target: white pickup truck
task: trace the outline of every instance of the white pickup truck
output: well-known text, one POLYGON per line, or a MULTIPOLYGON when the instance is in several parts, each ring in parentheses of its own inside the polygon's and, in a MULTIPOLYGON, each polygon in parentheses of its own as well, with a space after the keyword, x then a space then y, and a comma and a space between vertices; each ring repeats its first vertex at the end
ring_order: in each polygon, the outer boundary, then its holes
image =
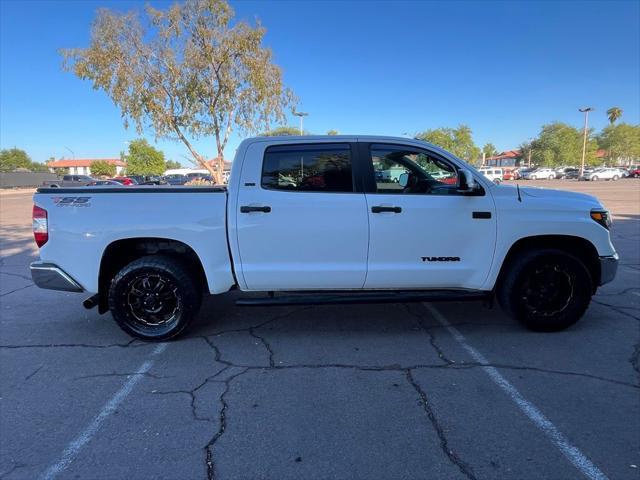
POLYGON ((93 294, 83 303, 88 309, 97 305, 101 314, 110 310, 118 325, 131 335, 148 340, 166 340, 183 332, 198 310, 203 293, 220 294, 236 288, 250 292, 265 292, 264 296, 241 296, 237 303, 245 305, 265 305, 497 299, 501 306, 531 329, 549 331, 567 328, 582 316, 598 286, 614 279, 619 258, 610 240, 610 214, 593 196, 556 190, 498 186, 458 158, 430 144, 404 138, 355 136, 254 137, 241 142, 234 160, 228 188, 188 187, 183 186, 40 188, 34 196, 33 223, 35 240, 40 248, 40 260, 31 265, 32 278, 39 287, 93 294), (397 181, 378 172, 403 169, 397 181))

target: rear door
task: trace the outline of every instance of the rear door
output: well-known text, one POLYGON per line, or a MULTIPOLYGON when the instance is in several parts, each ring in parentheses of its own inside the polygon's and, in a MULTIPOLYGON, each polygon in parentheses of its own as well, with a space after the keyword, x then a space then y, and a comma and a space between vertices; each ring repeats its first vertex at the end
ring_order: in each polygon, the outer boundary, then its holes
POLYGON ((479 195, 469 196, 457 192, 456 187, 458 169, 453 163, 431 151, 411 145, 362 143, 359 154, 367 158, 370 169, 366 186, 370 232, 368 266, 365 288, 402 288, 411 289, 434 288, 480 288, 487 276, 492 262, 496 238, 496 223, 494 202, 487 187, 479 195), (400 182, 389 181, 386 176, 375 173, 402 168, 404 172, 400 182))
POLYGON ((362 288, 365 282, 368 242, 368 222, 365 196, 361 189, 356 188, 352 143, 287 144, 267 147, 268 142, 255 142, 249 146, 244 159, 235 209, 237 242, 241 274, 247 290, 355 289, 362 288))

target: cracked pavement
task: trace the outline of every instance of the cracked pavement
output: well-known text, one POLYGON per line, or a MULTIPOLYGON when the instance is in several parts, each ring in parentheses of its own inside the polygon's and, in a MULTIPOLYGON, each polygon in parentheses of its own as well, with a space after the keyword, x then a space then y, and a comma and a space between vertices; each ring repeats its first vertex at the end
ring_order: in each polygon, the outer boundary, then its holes
MULTIPOLYGON (((0 479, 36 479, 49 469, 129 378, 139 376, 140 380, 61 473, 58 478, 277 479, 399 479, 580 478, 580 473, 484 372, 487 365, 494 367, 551 421, 578 448, 611 479, 639 478, 640 466, 640 193, 636 190, 616 192, 610 182, 577 187, 603 189, 600 196, 614 213, 614 241, 623 259, 616 281, 600 289, 584 319, 568 331, 552 334, 532 333, 480 302, 442 302, 434 306, 489 362, 478 364, 422 303, 310 307, 236 308, 237 292, 207 299, 191 332, 153 357, 154 345, 129 339, 108 316, 82 309, 82 295, 40 290, 32 286, 27 266, 37 253, 30 234, 30 194, 14 193, 0 195, 1 240, 0 283, 0 479), (137 369, 152 357, 153 364, 141 374, 137 369)), ((614 187, 637 188, 639 181, 625 180, 614 187)))

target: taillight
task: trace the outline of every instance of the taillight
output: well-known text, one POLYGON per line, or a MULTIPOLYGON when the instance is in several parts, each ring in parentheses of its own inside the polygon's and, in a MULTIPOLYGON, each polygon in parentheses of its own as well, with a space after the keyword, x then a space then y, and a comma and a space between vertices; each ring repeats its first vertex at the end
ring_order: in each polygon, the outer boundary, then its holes
POLYGON ((33 230, 35 241, 38 247, 42 247, 48 240, 48 224, 47 211, 44 209, 35 205, 33 207, 32 220, 33 230))

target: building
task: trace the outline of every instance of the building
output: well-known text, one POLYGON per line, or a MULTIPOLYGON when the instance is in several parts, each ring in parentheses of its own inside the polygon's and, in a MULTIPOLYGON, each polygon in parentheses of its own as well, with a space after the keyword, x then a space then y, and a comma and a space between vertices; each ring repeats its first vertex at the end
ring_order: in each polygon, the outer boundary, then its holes
POLYGON ((520 150, 508 150, 510 151, 505 151, 495 156, 489 157, 485 159, 484 166, 507 167, 515 168, 520 166, 520 163, 522 159, 522 155, 520 150))
POLYGON ((48 162, 47 165, 51 172, 59 174, 68 172, 69 174, 84 175, 91 175, 91 164, 96 161, 105 161, 116 166, 116 175, 121 175, 123 171, 126 167, 126 163, 119 159, 111 158, 104 159, 87 159, 59 160, 48 162))

